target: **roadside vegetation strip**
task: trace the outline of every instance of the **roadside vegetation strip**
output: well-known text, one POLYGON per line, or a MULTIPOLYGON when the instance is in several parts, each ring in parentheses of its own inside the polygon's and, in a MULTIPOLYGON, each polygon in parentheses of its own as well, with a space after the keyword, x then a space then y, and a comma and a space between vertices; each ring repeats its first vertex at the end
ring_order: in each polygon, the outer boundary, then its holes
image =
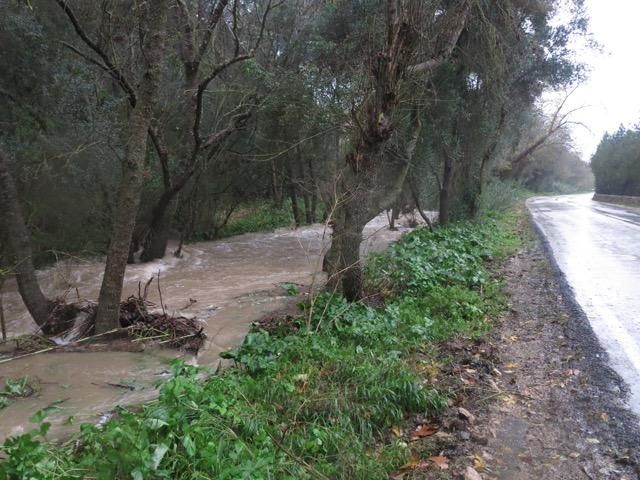
MULTIPOLYGON (((485 262, 511 253, 518 243, 516 229, 517 215, 499 214, 476 224, 460 224, 430 232, 424 228, 414 231, 371 260, 366 270, 368 291, 384 297, 384 306, 376 308, 347 302, 339 296, 323 293, 305 307, 296 327, 274 331, 254 330, 239 348, 226 353, 236 364, 202 382, 199 369, 178 362, 172 363, 173 377, 161 385, 159 399, 136 409, 119 409, 114 419, 100 426, 83 424, 77 437, 60 446, 47 443, 46 410, 33 416, 40 428, 7 441, 2 448, 3 461, 0 465, 0 478, 15 479, 127 479, 241 479, 314 479, 318 478, 385 479, 389 473, 413 464, 410 446, 391 432, 412 416, 435 419, 453 393, 424 378, 416 364, 430 357, 437 363, 436 342, 450 338, 479 336, 490 330, 491 319, 502 307, 499 282, 488 275, 485 262)), ((435 465, 444 462, 434 451, 435 465)))

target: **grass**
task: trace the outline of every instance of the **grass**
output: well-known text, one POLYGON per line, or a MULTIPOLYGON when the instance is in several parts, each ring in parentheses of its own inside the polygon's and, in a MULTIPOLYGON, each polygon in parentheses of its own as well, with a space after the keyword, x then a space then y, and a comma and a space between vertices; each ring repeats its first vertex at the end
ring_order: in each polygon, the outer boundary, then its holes
POLYGON ((434 343, 448 338, 481 336, 491 328, 491 319, 503 306, 499 281, 487 274, 486 262, 513 252, 518 245, 517 228, 520 216, 511 213, 489 216, 479 224, 460 224, 430 232, 421 228, 407 235, 368 263, 366 274, 368 290, 382 293, 386 301, 382 309, 347 303, 340 295, 321 294, 308 304, 295 332, 284 329, 276 334, 258 330, 249 333, 242 346, 225 354, 235 365, 201 382, 199 369, 174 361, 172 378, 159 386, 159 399, 132 410, 120 409, 113 420, 101 426, 83 424, 77 438, 58 446, 46 442, 46 411, 36 414, 37 430, 7 440, 2 449, 6 458, 0 465, 0 479, 33 479, 316 479, 343 478, 368 480, 383 479, 410 460, 411 448, 388 432, 412 415, 436 416, 447 404, 449 392, 435 388, 419 372, 417 359, 437 356, 434 343))
MULTIPOLYGON (((248 233, 270 231, 280 228, 294 226, 294 220, 290 201, 286 201, 281 209, 276 209, 271 204, 264 202, 247 203, 236 210, 232 215, 226 225, 217 232, 216 238, 221 238, 248 233)), ((304 204, 301 200, 298 207, 304 222, 304 204)), ((322 218, 322 207, 320 204, 315 214, 317 218, 322 218)), ((207 240, 213 236, 207 236, 207 240)))
POLYGON ((293 217, 290 209, 286 206, 281 209, 274 209, 273 206, 266 203, 247 204, 233 213, 228 223, 218 232, 218 238, 227 237, 247 233, 266 231, 274 230, 278 228, 287 227, 293 224, 293 217))

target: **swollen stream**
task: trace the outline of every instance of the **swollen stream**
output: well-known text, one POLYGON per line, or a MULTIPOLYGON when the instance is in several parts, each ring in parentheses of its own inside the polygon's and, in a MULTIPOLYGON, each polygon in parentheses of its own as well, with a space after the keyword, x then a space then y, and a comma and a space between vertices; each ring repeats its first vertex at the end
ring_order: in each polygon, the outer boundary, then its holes
MULTIPOLYGON (((203 366, 216 366, 221 352, 241 343, 252 322, 264 315, 285 305, 288 299, 280 285, 289 282, 309 285, 322 283, 321 252, 328 247, 329 234, 320 224, 295 230, 283 229, 270 233, 247 234, 219 241, 192 244, 185 247, 183 258, 178 259, 169 254, 163 259, 152 263, 131 265, 127 268, 123 298, 137 293, 139 281, 143 283, 160 272, 162 298, 167 310, 195 316, 205 322, 207 341, 196 358, 187 359, 203 366)), ((59 405, 59 410, 47 419, 52 423, 51 437, 59 436, 72 429, 66 419, 73 417, 73 425, 96 420, 116 406, 137 403, 151 399, 158 394, 154 384, 167 376, 167 360, 182 354, 168 349, 151 349, 142 353, 119 352, 57 353, 41 354, 0 364, 0 386, 9 378, 27 377, 37 385, 37 393, 31 397, 18 399, 0 411, 0 443, 7 437, 25 432, 34 427, 28 419, 36 411, 56 401, 63 400, 59 405), (113 387, 108 384, 126 385, 130 388, 113 387)), ((81 298, 97 299, 104 263, 97 261, 64 260, 39 273, 41 285, 50 299, 70 291, 70 297, 76 298, 76 287, 81 298)), ((25 309, 13 283, 7 283, 3 295, 9 337, 35 331, 33 321, 25 309)), ((366 226, 361 253, 382 249, 409 229, 400 224, 398 231, 389 231, 385 215, 380 215, 366 226)), ((160 304, 155 281, 150 289, 149 300, 160 304)))

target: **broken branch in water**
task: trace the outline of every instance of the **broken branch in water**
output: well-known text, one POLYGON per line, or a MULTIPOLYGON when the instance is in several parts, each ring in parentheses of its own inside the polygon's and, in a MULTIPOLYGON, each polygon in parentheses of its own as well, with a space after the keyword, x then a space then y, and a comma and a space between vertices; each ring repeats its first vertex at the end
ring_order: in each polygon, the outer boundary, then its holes
MULTIPOLYGON (((78 304, 68 304, 57 301, 52 311, 55 315, 72 323, 72 327, 63 332, 59 337, 64 344, 48 346, 44 348, 36 348, 34 351, 0 360, 0 364, 16 359, 53 351, 63 348, 68 348, 78 344, 90 342, 102 337, 122 333, 132 338, 131 343, 148 342, 153 342, 159 339, 167 339, 154 344, 161 345, 169 344, 173 347, 184 349, 191 352, 197 352, 204 342, 206 336, 202 324, 195 319, 167 314, 162 298, 159 281, 158 286, 162 312, 149 312, 149 308, 156 305, 146 300, 148 288, 152 281, 153 276, 146 284, 141 296, 141 287, 139 283, 138 296, 131 296, 120 303, 119 314, 121 327, 100 334, 85 336, 93 327, 97 305, 92 303, 78 304)), ((192 303, 196 302, 190 299, 192 303)))
POLYGON ((107 382, 101 383, 91 382, 92 385, 101 386, 108 386, 117 388, 126 389, 132 391, 136 390, 134 386, 117 383, 113 383, 107 382))
POLYGON ((164 314, 166 315, 166 313, 162 297, 162 294, 160 284, 160 270, 158 270, 157 283, 158 291, 159 295, 160 305, 164 314))

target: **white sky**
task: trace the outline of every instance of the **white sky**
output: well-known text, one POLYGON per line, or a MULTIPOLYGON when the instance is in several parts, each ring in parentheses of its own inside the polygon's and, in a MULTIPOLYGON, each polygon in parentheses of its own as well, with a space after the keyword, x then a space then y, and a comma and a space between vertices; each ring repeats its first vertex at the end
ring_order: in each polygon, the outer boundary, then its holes
POLYGON ((588 161, 595 151, 603 133, 616 131, 621 123, 630 126, 640 123, 640 42, 638 38, 640 31, 640 0, 585 0, 590 16, 590 27, 594 40, 600 44, 602 53, 591 50, 579 49, 578 57, 590 66, 589 78, 576 91, 571 98, 569 108, 588 106, 572 115, 572 120, 584 123, 590 130, 576 126, 573 133, 576 148, 582 156, 583 160, 588 161))

